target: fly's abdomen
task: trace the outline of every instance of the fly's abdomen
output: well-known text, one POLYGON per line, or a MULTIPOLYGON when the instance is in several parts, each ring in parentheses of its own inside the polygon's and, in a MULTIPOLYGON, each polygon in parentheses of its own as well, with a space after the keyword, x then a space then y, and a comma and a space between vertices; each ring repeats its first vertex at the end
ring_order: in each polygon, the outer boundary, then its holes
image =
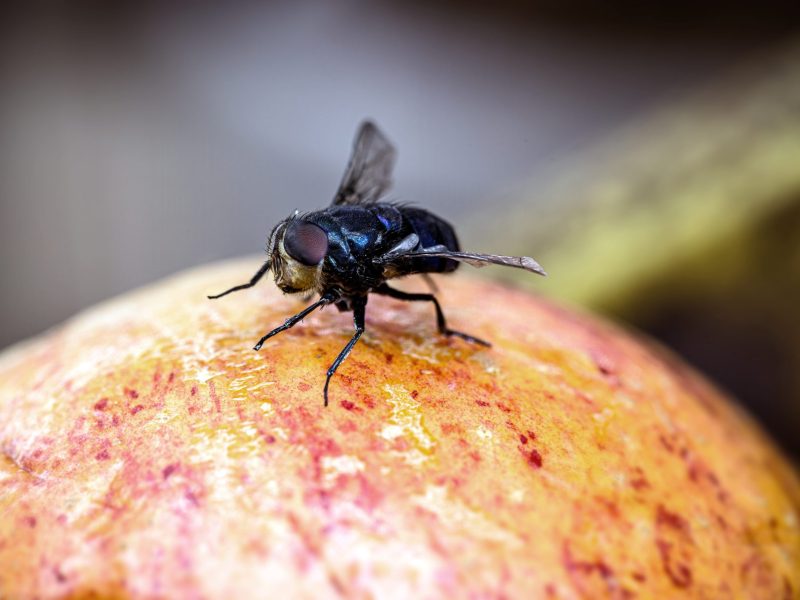
MULTIPOLYGON (((423 209, 412 207, 398 207, 407 223, 418 237, 422 248, 428 248, 441 245, 453 251, 460 251, 459 243, 453 227, 442 219, 423 209)), ((411 261, 414 271, 423 272, 445 273, 454 271, 460 264, 456 261, 444 258, 416 258, 411 261)))

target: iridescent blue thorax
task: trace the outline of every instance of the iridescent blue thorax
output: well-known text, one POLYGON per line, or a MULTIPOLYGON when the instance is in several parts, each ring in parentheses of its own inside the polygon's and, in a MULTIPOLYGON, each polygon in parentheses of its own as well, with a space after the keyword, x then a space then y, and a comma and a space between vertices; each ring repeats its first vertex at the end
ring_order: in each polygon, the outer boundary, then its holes
MULTIPOLYGON (((420 239, 420 248, 442 245, 453 250, 459 250, 458 242, 452 227, 444 221, 424 209, 386 203, 377 203, 367 206, 337 206, 305 215, 301 218, 322 228, 328 235, 328 250, 322 269, 321 287, 328 286, 350 293, 365 294, 386 280, 385 266, 372 260, 384 255, 413 233, 420 239)), ((450 272, 458 266, 455 261, 438 258, 421 258, 407 261, 404 269, 393 276, 425 272, 450 272)))

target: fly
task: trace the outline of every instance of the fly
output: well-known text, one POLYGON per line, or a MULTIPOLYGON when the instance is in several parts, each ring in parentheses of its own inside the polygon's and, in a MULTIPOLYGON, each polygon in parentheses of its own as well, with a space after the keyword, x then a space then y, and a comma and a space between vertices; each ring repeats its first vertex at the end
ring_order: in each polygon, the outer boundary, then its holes
POLYGON ((422 208, 389 202, 383 199, 391 184, 391 177, 396 157, 395 148, 372 122, 364 121, 358 130, 349 162, 340 185, 330 206, 324 209, 304 214, 297 213, 277 224, 270 235, 267 247, 268 259, 248 282, 208 298, 215 299, 236 291, 253 287, 268 271, 273 270, 276 285, 286 293, 320 294, 318 300, 262 337, 254 347, 257 352, 268 339, 292 327, 316 309, 332 304, 341 311, 353 311, 355 332, 328 370, 323 391, 324 405, 328 406, 328 389, 332 377, 365 331, 365 311, 369 293, 378 294, 405 301, 425 301, 434 304, 439 334, 458 337, 472 343, 490 347, 488 342, 448 327, 441 306, 433 293, 407 293, 388 286, 387 280, 409 275, 453 272, 462 261, 476 267, 494 264, 519 268, 541 275, 547 274, 533 258, 462 252, 453 227, 443 219, 422 208))

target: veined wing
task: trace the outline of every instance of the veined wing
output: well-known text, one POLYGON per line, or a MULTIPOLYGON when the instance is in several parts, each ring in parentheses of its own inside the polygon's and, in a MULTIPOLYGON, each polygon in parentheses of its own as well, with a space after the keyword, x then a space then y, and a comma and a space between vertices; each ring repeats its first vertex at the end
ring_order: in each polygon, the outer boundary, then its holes
POLYGON ((396 157, 396 150, 372 121, 364 121, 359 128, 354 143, 351 157, 338 190, 331 205, 357 205, 376 203, 392 185, 391 177, 396 157))
POLYGON ((374 260, 381 264, 391 264, 415 258, 445 258, 467 263, 474 267, 480 268, 492 264, 523 269, 546 277, 546 273, 536 260, 530 257, 507 256, 464 252, 450 250, 444 246, 435 246, 428 248, 417 248, 419 240, 416 235, 412 234, 390 251, 384 255, 374 260))

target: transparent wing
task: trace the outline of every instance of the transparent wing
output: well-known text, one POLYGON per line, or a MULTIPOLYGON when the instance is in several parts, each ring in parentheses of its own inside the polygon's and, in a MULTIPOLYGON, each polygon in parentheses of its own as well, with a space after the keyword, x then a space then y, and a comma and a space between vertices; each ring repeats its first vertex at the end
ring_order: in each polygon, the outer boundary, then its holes
POLYGON ((396 150, 374 123, 365 120, 359 128, 354 143, 351 157, 338 190, 333 200, 332 205, 363 204, 370 204, 378 201, 392 185, 391 177, 396 157, 396 150))
POLYGON ((466 263, 479 268, 492 264, 506 266, 523 269, 546 277, 546 272, 533 258, 527 257, 506 256, 452 251, 443 246, 435 246, 430 248, 407 251, 403 248, 396 249, 377 259, 376 262, 387 263, 400 262, 407 259, 432 257, 433 258, 446 258, 466 263))

